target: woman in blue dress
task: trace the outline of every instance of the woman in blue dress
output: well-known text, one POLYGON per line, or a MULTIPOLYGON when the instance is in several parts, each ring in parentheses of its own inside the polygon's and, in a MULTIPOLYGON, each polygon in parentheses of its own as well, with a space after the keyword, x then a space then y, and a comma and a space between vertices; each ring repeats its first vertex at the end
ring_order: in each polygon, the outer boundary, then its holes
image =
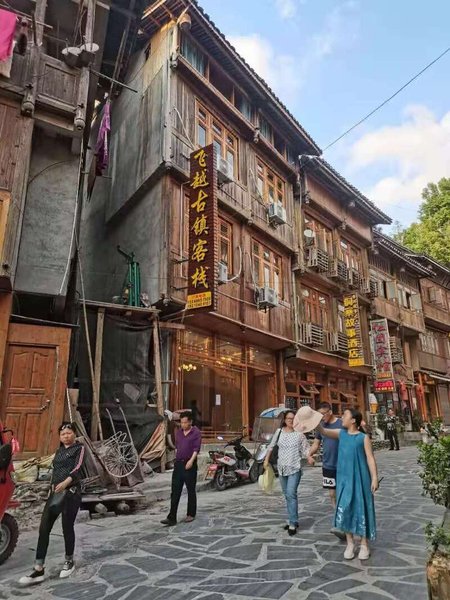
POLYGON ((351 560, 355 555, 355 535, 361 537, 361 543, 358 559, 363 560, 368 560, 370 553, 368 541, 376 539, 376 524, 374 502, 374 495, 378 488, 378 479, 377 468, 370 439, 361 429, 362 415, 357 409, 346 409, 342 417, 343 429, 325 429, 320 425, 319 430, 322 435, 331 438, 339 439, 339 446, 337 472, 336 508, 334 526, 346 534, 347 546, 344 555, 344 559, 351 560))

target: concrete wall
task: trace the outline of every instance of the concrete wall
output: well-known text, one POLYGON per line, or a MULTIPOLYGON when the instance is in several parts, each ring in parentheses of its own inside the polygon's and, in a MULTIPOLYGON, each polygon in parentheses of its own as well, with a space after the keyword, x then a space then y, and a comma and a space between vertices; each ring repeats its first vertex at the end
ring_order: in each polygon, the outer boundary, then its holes
POLYGON ((72 236, 76 206, 79 163, 79 157, 71 152, 71 138, 49 137, 43 130, 35 129, 33 136, 31 160, 19 251, 15 287, 16 291, 56 296, 65 295, 68 281, 67 268, 72 246, 72 236))

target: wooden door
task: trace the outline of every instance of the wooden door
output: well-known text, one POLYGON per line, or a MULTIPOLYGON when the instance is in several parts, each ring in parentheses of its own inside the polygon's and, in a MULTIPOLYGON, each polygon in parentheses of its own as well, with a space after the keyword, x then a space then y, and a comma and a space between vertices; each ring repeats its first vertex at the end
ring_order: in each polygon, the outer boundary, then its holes
POLYGON ((70 329, 63 328, 16 324, 10 324, 3 379, 0 412, 6 427, 13 429, 21 447, 20 459, 27 459, 37 456, 45 456, 54 452, 58 444, 58 427, 62 420, 64 411, 66 378, 70 337, 70 329))

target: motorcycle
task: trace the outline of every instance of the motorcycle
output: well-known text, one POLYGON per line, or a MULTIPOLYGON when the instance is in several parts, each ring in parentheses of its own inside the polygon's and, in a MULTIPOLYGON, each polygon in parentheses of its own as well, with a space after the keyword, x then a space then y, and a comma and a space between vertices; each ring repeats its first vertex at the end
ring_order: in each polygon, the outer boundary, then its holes
POLYGON ((12 499, 15 488, 15 484, 13 478, 14 467, 12 462, 13 450, 12 442, 7 440, 7 434, 11 434, 11 439, 14 433, 9 429, 4 429, 0 421, 0 565, 4 563, 12 554, 18 541, 19 531, 17 520, 9 513, 6 510, 16 508, 21 504, 17 501, 12 499))
MULTIPOLYGON (((214 486, 217 491, 222 491, 231 486, 247 481, 254 483, 258 480, 258 474, 257 463, 255 462, 251 453, 242 443, 243 435, 226 443, 223 450, 213 450, 209 451, 211 462, 208 467, 205 479, 212 478, 214 486), (233 446, 234 455, 225 449, 230 446, 233 446)), ((217 439, 223 440, 222 436, 217 439)))

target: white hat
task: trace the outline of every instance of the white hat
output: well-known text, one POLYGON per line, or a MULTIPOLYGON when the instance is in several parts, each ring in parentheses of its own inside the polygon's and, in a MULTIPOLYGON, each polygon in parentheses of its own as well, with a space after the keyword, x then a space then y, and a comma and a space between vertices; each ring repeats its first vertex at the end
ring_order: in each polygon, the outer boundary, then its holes
POLYGON ((314 410, 309 406, 302 406, 297 412, 294 419, 294 423, 293 428, 297 431, 305 433, 317 428, 323 417, 321 413, 314 410))

